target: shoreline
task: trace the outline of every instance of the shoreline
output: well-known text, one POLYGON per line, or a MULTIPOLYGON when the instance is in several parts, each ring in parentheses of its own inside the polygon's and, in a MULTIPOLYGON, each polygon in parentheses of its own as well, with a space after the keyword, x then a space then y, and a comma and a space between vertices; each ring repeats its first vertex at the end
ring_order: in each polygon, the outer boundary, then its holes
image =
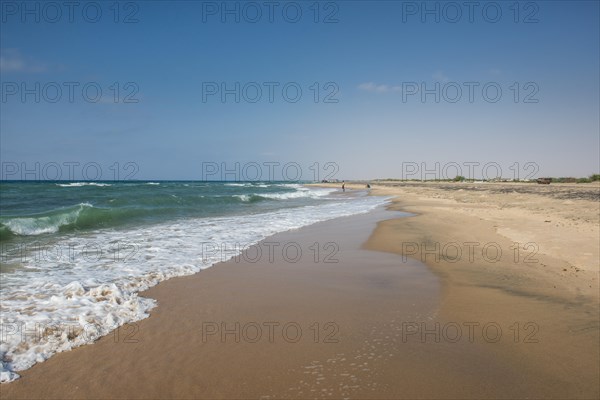
MULTIPOLYGON (((125 223, 117 228, 93 229, 75 229, 76 221, 64 232, 57 228, 58 232, 18 237, 3 246, 1 269, 3 273, 2 308, 2 321, 4 336, 1 341, 0 383, 17 379, 19 375, 11 371, 25 370, 58 352, 92 342, 121 325, 146 318, 154 302, 137 296, 139 292, 171 277, 189 275, 225 259, 218 248, 231 243, 226 250, 232 255, 240 251, 243 246, 256 242, 273 234, 335 217, 368 210, 385 201, 381 198, 339 199, 343 202, 327 200, 318 201, 333 190, 327 189, 311 189, 297 186, 238 184, 244 188, 225 188, 226 184, 209 185, 207 189, 200 183, 196 189, 180 184, 171 184, 171 189, 148 189, 143 182, 141 190, 152 193, 168 190, 179 194, 168 196, 167 203, 172 206, 160 208, 168 216, 176 210, 184 214, 205 214, 203 218, 163 217, 144 223, 125 223), (195 201, 194 191, 206 191, 208 199, 195 201), (225 215, 211 215, 211 208, 222 208, 225 215), (265 192, 263 197, 238 194, 243 193, 265 192), (301 207, 309 204, 323 204, 323 208, 301 207), (94 248, 94 255, 89 258, 89 248, 94 248), (230 193, 223 197, 221 191, 230 193)), ((100 204, 115 195, 111 189, 100 188, 92 196, 100 204)), ((46 225, 46 216, 35 219, 17 218, 14 222, 31 226, 46 225)), ((57 208, 59 217, 50 220, 52 227, 64 226, 63 216, 73 214, 71 209, 64 213, 57 208)), ((135 197, 121 192, 130 190, 128 184, 117 190, 129 202, 135 197)), ((64 193, 63 189, 51 183, 45 185, 51 192, 64 193)), ((138 210, 128 206, 128 213, 135 214, 138 210)), ((148 214, 148 210, 141 204, 141 214, 148 214)), ((111 210, 111 215, 103 215, 110 221, 115 214, 111 210)), ((78 205, 74 214, 85 211, 78 205)), ((89 219, 87 213, 82 220, 89 219)))
POLYGON ((449 262, 448 253, 438 259, 431 252, 421 259, 419 251, 448 243, 473 241, 496 243, 503 249, 510 249, 511 240, 497 232, 511 227, 487 204, 479 205, 487 220, 456 200, 445 198, 439 193, 411 193, 407 190, 374 185, 371 194, 395 197, 387 209, 327 221, 274 235, 262 242, 298 243, 306 253, 296 264, 276 252, 274 260, 254 262, 230 260, 191 276, 170 279, 139 295, 158 299, 158 305, 147 318, 89 345, 58 355, 21 373, 22 379, 2 386, 3 398, 359 398, 500 398, 546 397, 594 398, 598 396, 598 322, 595 272, 583 263, 577 272, 565 261, 539 251, 534 266, 508 258, 492 263, 476 251, 472 258, 449 262), (272 343, 267 327, 277 328, 296 322, 303 332, 302 339, 292 343, 275 331, 272 343), (338 263, 322 263, 333 250, 322 247, 331 242, 339 246, 333 256, 338 263), (258 324, 263 334, 258 342, 247 341, 254 326, 258 324), (230 332, 238 321, 240 341, 235 341, 235 333, 222 335, 222 322, 230 332), (318 264, 310 245, 319 242, 318 264), (325 337, 339 339, 337 343, 324 342, 325 337))
POLYGON ((396 255, 361 249, 377 221, 401 214, 378 208, 373 212, 340 218, 277 234, 261 242, 264 249, 279 248, 292 244, 290 253, 266 253, 256 262, 256 253, 238 259, 219 263, 195 275, 169 279, 139 295, 157 300, 158 306, 150 311, 150 317, 122 328, 88 346, 61 353, 21 373, 20 379, 2 386, 3 398, 229 398, 299 397, 365 397, 376 392, 385 394, 386 380, 379 380, 383 393, 377 387, 374 376, 395 352, 375 348, 385 340, 384 332, 393 333, 388 328, 379 326, 380 321, 391 321, 396 315, 432 315, 437 307, 438 279, 418 263, 410 263, 399 268, 396 255), (304 255, 293 263, 293 249, 299 245, 304 255), (295 340, 296 327, 302 331, 301 339, 295 340), (260 340, 254 341, 258 326, 261 331, 260 340), (312 251, 316 242, 320 250, 318 256, 312 251))

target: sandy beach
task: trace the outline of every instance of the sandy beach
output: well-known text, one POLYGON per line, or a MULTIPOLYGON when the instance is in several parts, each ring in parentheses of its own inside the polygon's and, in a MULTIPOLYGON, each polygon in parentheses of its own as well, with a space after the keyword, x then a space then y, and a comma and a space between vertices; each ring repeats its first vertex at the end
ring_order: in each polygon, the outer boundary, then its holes
POLYGON ((443 400, 600 399, 600 0, 540 1, 4 1, 0 7, 0 400, 57 399, 114 400, 225 399, 443 400))
MULTIPOLYGON (((550 186, 495 184, 407 184, 385 183, 373 185, 371 195, 394 196, 389 209, 323 222, 270 237, 241 256, 191 276, 171 279, 141 294, 159 301, 149 318, 124 327, 90 345, 59 354, 22 373, 22 379, 1 386, 2 398, 461 398, 597 398, 599 394, 599 314, 598 293, 599 187, 590 185, 550 186)), ((347 189, 364 190, 363 184, 347 184, 347 189)))

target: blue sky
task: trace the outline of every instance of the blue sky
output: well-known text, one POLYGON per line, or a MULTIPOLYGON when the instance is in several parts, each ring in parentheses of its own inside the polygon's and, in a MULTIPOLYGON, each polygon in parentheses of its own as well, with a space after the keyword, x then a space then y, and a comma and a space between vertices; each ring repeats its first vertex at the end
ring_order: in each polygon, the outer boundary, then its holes
MULTIPOLYGON (((12 2, 2 1, 2 22, 0 35, 2 96, 0 121, 2 178, 19 178, 6 171, 64 162, 94 163, 102 168, 102 178, 111 178, 110 166, 132 162, 138 166, 135 179, 204 179, 203 162, 233 168, 251 163, 279 162, 276 173, 291 162, 301 166, 304 180, 315 178, 315 162, 323 179, 327 162, 336 163, 335 179, 407 177, 417 164, 416 178, 427 168, 430 177, 456 174, 447 166, 459 164, 465 177, 470 164, 476 178, 490 165, 501 167, 503 177, 582 176, 600 172, 599 79, 599 1, 478 2, 471 17, 464 2, 341 1, 335 2, 216 2, 172 1, 102 2, 81 3, 72 13, 59 1, 60 13, 41 2, 12 2), (73 99, 69 99, 69 84, 73 89, 73 99), (235 12, 226 14, 222 4, 235 12), (223 87, 231 92, 221 97, 223 87), (302 95, 293 101, 299 87, 302 95), (94 99, 98 87, 103 94, 94 99)), ((495 177, 494 166, 486 176, 495 177)))

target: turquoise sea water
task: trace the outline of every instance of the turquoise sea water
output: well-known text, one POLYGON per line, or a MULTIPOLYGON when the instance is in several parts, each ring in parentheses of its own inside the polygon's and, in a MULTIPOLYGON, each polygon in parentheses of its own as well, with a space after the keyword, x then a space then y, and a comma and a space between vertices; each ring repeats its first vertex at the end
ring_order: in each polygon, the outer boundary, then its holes
POLYGON ((227 215, 242 215, 273 211, 277 209, 321 204, 325 201, 320 197, 329 191, 308 190, 297 184, 281 183, 193 182, 4 182, 0 183, 0 240, 6 241, 19 236, 33 236, 45 234, 55 234, 104 228, 127 229, 128 227, 167 222, 183 218, 206 218, 227 215))

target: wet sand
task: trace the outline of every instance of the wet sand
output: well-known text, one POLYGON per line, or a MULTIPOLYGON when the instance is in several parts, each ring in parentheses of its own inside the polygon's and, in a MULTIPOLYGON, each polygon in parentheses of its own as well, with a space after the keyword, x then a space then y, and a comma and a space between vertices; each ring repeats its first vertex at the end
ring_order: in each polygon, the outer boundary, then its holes
POLYGON ((440 288, 438 279, 420 263, 400 264, 398 255, 361 249, 362 243, 367 240, 377 221, 397 215, 381 209, 374 213, 329 221, 298 230, 275 235, 259 246, 263 252, 256 262, 257 248, 250 248, 245 257, 222 263, 193 276, 171 279, 141 294, 158 300, 158 305, 147 319, 123 328, 91 345, 60 354, 22 373, 22 379, 2 386, 2 398, 194 398, 323 397, 330 398, 374 396, 389 390, 380 375, 393 357, 401 357, 400 348, 381 350, 379 341, 385 341, 386 324, 393 320, 427 318, 435 313, 440 288), (303 254, 296 260, 298 247, 303 254), (313 251, 315 242, 320 252, 313 251), (270 259, 269 248, 275 249, 270 259))
MULTIPOLYGON (((409 195, 406 190, 391 207, 416 213, 409 217, 383 210, 364 215, 342 218, 275 235, 261 244, 262 255, 257 259, 256 249, 251 249, 241 258, 222 263, 193 276, 171 279, 141 294, 159 300, 149 319, 127 326, 89 346, 62 353, 22 373, 22 379, 1 386, 2 398, 471 398, 598 398, 598 333, 597 272, 581 269, 577 278, 558 279, 565 261, 540 253, 535 267, 504 259, 493 264, 476 252, 473 259, 450 260, 446 257, 421 257, 406 243, 429 244, 473 241, 482 243, 495 242, 503 249, 512 242, 500 235, 490 221, 445 206, 423 194, 409 195)), ((390 195, 395 189, 381 187, 373 192, 390 195)))

